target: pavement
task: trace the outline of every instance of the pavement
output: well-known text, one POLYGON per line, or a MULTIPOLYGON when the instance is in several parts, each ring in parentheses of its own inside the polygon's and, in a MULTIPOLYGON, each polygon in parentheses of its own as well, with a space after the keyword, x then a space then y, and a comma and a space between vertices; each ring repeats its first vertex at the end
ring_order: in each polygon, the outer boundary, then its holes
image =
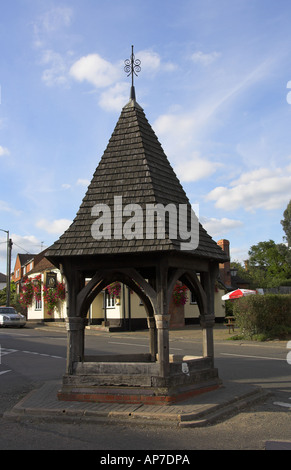
POLYGON ((10 410, 4 413, 3 417, 11 419, 21 420, 27 418, 31 419, 87 421, 88 422, 118 423, 145 424, 184 427, 192 427, 205 426, 238 412, 257 401, 266 399, 269 393, 260 388, 242 384, 232 383, 225 384, 214 391, 209 391, 185 401, 169 405, 122 404, 112 403, 93 403, 70 401, 59 401, 56 394, 61 387, 61 381, 52 381, 44 384, 38 389, 31 392, 10 410))
MULTIPOLYGON (((61 388, 61 381, 52 381, 44 384, 38 389, 32 391, 10 410, 4 413, 3 418, 19 421, 24 420, 40 420, 84 422, 95 422, 107 424, 127 423, 141 425, 175 426, 181 428, 206 426, 215 422, 222 421, 250 406, 256 402, 265 400, 271 394, 267 390, 253 385, 233 382, 227 382, 217 389, 200 394, 181 402, 165 405, 126 404, 110 403, 91 403, 71 401, 59 401, 56 394, 61 388)), ((171 338, 188 338, 201 334, 201 329, 193 327, 181 330, 170 331, 171 338)), ((291 450, 291 442, 267 441, 266 450, 291 450)), ((214 329, 214 341, 224 341, 231 336, 226 329, 220 326, 214 329)), ((99 330, 90 330, 89 334, 102 334, 99 330)), ((136 332, 131 333, 136 336, 146 334, 146 332, 136 332)), ((57 328, 63 325, 51 325, 57 328)), ((131 332, 123 332, 128 336, 131 332)))

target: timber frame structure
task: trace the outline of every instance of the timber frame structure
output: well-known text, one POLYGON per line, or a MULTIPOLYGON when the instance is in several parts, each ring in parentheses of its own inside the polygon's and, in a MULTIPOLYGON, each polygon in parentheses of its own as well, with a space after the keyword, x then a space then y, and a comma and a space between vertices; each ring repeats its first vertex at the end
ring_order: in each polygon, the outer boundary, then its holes
POLYGON ((66 277, 68 306, 67 319, 67 364, 62 386, 58 396, 62 400, 95 401, 105 402, 166 404, 218 387, 221 383, 214 362, 213 328, 215 320, 214 303, 215 282, 219 271, 219 264, 228 261, 227 256, 199 223, 199 242, 196 249, 191 251, 181 250, 181 240, 171 238, 168 230, 164 239, 114 238, 113 232, 105 239, 93 239, 91 229, 93 224, 92 209, 94 205, 102 203, 114 208, 114 196, 122 196, 124 204, 135 203, 144 208, 148 204, 186 204, 191 211, 191 205, 140 105, 136 102, 134 87, 132 87, 129 103, 123 108, 119 119, 77 214, 71 226, 48 250, 46 256, 66 277), (85 356, 84 349, 86 318, 90 304, 103 289, 116 280, 125 284, 140 297, 146 309, 149 329, 149 354, 85 356), (203 357, 169 355, 169 304, 176 281, 182 281, 196 296, 200 312, 200 323, 202 328, 203 357))

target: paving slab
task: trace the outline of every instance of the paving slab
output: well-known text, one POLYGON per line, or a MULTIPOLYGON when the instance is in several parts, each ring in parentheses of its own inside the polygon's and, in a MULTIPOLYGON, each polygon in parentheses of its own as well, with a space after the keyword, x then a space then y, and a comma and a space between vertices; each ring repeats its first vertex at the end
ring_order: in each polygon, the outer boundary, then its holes
POLYGON ((291 441, 267 441, 265 447, 266 450, 291 450, 291 441))
POLYGON ((232 382, 226 383, 217 390, 207 392, 178 403, 167 405, 122 404, 114 403, 94 403, 58 400, 57 393, 61 387, 61 381, 52 381, 44 384, 38 389, 31 392, 10 410, 4 413, 3 418, 18 420, 28 419, 73 420, 92 421, 115 424, 120 423, 143 424, 184 427, 192 427, 205 426, 219 420, 223 420, 258 401, 264 400, 270 395, 267 391, 259 387, 255 387, 251 385, 232 382))

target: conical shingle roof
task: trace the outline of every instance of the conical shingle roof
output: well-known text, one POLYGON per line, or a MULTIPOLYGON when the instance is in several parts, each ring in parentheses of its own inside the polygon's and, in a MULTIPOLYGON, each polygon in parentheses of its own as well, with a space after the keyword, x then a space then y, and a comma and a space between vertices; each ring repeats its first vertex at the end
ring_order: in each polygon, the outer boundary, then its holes
MULTIPOLYGON (((114 232, 114 202, 116 197, 122 197, 122 208, 128 204, 138 204, 143 210, 143 224, 145 220, 145 212, 147 204, 176 204, 187 204, 190 209, 190 203, 157 138, 142 109, 132 98, 123 109, 107 147, 97 168, 76 216, 73 222, 66 232, 50 247, 46 255, 49 258, 53 257, 94 255, 105 254, 138 253, 156 251, 180 251, 180 241, 172 238, 167 234, 164 239, 148 239, 144 236, 139 239, 118 238, 114 232), (92 208, 97 204, 106 204, 111 210, 112 229, 110 235, 98 240, 92 236, 92 225, 96 219, 97 213, 92 212, 92 208)), ((208 258, 222 262, 226 261, 226 255, 211 237, 207 233, 199 224, 199 245, 192 253, 199 257, 208 258)), ((126 216, 123 220, 130 219, 126 216)))

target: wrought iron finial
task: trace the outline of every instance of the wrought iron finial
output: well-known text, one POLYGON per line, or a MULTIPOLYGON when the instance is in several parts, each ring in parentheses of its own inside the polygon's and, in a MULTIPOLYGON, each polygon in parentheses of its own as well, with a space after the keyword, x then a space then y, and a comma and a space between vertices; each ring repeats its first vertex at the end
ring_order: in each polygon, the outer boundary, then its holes
POLYGON ((132 51, 131 58, 129 59, 127 59, 123 62, 125 63, 124 70, 128 75, 127 74, 128 78, 131 74, 132 78, 132 87, 134 87, 134 75, 137 76, 139 75, 137 75, 141 70, 141 62, 139 59, 135 59, 135 56, 133 50, 134 46, 132 46, 132 51))

